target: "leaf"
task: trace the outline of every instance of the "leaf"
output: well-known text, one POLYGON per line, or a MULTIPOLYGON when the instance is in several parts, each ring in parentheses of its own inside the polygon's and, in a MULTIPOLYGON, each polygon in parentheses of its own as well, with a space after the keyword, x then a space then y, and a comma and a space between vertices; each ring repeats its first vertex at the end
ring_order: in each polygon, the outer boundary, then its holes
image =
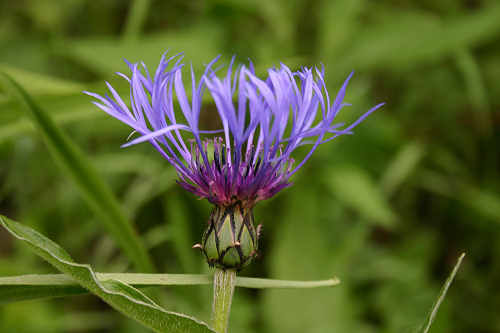
POLYGON ((183 200, 177 195, 170 195, 165 197, 165 213, 168 223, 165 227, 166 232, 171 235, 172 245, 177 257, 179 258, 180 267, 185 271, 196 271, 199 269, 200 259, 197 252, 193 251, 185 251, 185 244, 194 243, 191 233, 189 220, 190 218, 190 209, 185 200, 183 200))
POLYGON ((154 176, 146 177, 139 177, 132 183, 129 190, 124 195, 124 202, 128 212, 132 216, 137 213, 138 210, 142 205, 163 193, 172 186, 176 184, 177 173, 175 172, 174 168, 164 168, 154 176))
POLYGON ((6 278, 0 278, 3 282, 0 282, 0 304, 5 304, 27 300, 42 299, 62 297, 85 294, 89 292, 87 290, 75 284, 69 285, 61 285, 57 284, 47 285, 35 285, 23 284, 19 285, 19 282, 14 280, 19 277, 12 277, 12 284, 3 280, 6 278))
POLYGON ((448 290, 456 275, 465 256, 464 252, 459 258, 457 262, 452 271, 445 282, 425 322, 421 329, 416 332, 423 333, 428 333, 433 322, 436 316, 440 306, 446 296, 448 290))
POLYGON ((141 175, 155 177, 164 170, 164 160, 159 158, 153 158, 149 155, 132 151, 129 151, 126 155, 121 152, 106 153, 97 155, 92 159, 97 168, 103 172, 110 173, 135 173, 141 175))
POLYGON ((221 42, 221 30, 214 26, 204 25, 201 27, 197 27, 179 32, 158 34, 145 36, 139 40, 129 40, 125 42, 115 38, 100 38, 76 40, 69 40, 59 47, 60 52, 87 66, 97 72, 107 76, 117 71, 128 72, 127 65, 122 61, 124 58, 131 62, 138 62, 143 61, 146 65, 156 67, 158 61, 163 53, 169 49, 169 55, 174 55, 181 52, 185 53, 188 60, 193 63, 196 71, 197 66, 207 63, 218 55, 221 42))
POLYGON ((318 43, 322 58, 328 61, 333 61, 336 57, 352 40, 354 35, 360 24, 358 17, 366 7, 365 0, 342 0, 340 1, 323 1, 320 6, 319 15, 319 34, 320 38, 318 43))
POLYGON ((500 222, 500 195, 497 193, 470 185, 462 184, 460 187, 459 195, 458 199, 465 205, 473 209, 478 213, 496 222, 500 222))
MULTIPOLYGON (((261 215, 276 223, 275 237, 268 255, 270 275, 281 277, 290 276, 305 279, 315 276, 321 276, 332 271, 337 271, 344 276, 349 272, 344 263, 351 263, 360 246, 366 243, 352 233, 359 225, 366 229, 364 225, 358 224, 354 228, 350 223, 348 231, 340 227, 343 223, 343 211, 338 203, 325 205, 324 200, 318 200, 316 187, 300 180, 294 185, 295 195, 291 195, 280 205, 286 209, 278 210, 279 204, 271 202, 267 214, 261 215), (277 216, 272 215, 276 211, 277 216)), ((270 332, 360 332, 353 303, 354 299, 348 295, 349 291, 350 279, 345 277, 346 283, 340 288, 333 288, 318 290, 267 290, 262 293, 262 300, 257 306, 262 309, 261 315, 267 324, 270 332)), ((264 237, 274 231, 265 229, 264 237)))
POLYGON ((404 180, 408 178, 421 160, 423 158, 425 151, 423 146, 417 142, 410 142, 401 148, 394 158, 389 164, 381 180, 381 186, 385 193, 389 195, 393 193, 404 180))
POLYGON ((147 17, 148 11, 151 4, 151 0, 133 0, 128 13, 124 30, 124 37, 128 39, 137 39, 141 32, 144 22, 147 17))
POLYGON ((80 92, 85 89, 84 85, 79 83, 45 75, 10 66, 5 64, 0 64, 0 70, 12 77, 23 86, 29 86, 30 93, 35 94, 47 94, 62 95, 80 92))
POLYGON ((465 207, 470 208, 482 216, 497 222, 500 222, 500 196, 499 194, 488 189, 480 188, 475 185, 458 181, 455 179, 431 170, 425 170, 421 172, 419 181, 417 185, 433 193, 457 200, 465 207))
MULTIPOLYGON (((34 274, 30 275, 0 277, 0 304, 8 303, 27 300, 60 297, 84 294, 89 293, 86 289, 78 285, 76 281, 69 276, 62 274, 46 274, 40 275, 34 274)), ((129 285, 140 288, 176 285, 207 285, 212 283, 212 278, 210 275, 198 274, 153 274, 131 273, 95 273, 96 278, 101 282, 114 281, 120 281, 129 285)), ((333 287, 340 283, 339 279, 335 277, 327 280, 309 281, 276 280, 272 279, 241 277, 237 277, 236 282, 236 286, 245 288, 260 289, 276 288, 279 289, 303 289, 325 287, 333 287)))
POLYGON ((356 211, 362 216, 368 220, 376 222, 389 228, 395 224, 397 217, 390 207, 388 203, 383 197, 380 190, 375 182, 366 171, 355 167, 345 166, 333 168, 328 172, 328 178, 327 183, 331 191, 336 197, 338 201, 356 211))
POLYGON ((60 271, 66 274, 79 284, 103 300, 115 309, 157 332, 213 332, 206 324, 186 315, 167 311, 158 305, 138 290, 121 281, 112 279, 104 281, 99 280, 96 274, 89 265, 75 263, 67 252, 52 241, 34 230, 19 223, 0 216, 0 224, 15 237, 24 242, 39 256, 44 259, 60 271))
MULTIPOLYGON (((16 121, 5 124, 0 125, 0 143, 10 139, 15 138, 20 136, 34 131, 34 127, 32 122, 27 119, 21 119, 16 121)), ((84 110, 73 110, 70 112, 59 112, 53 116, 54 122, 59 125, 63 125, 71 123, 78 122, 91 119, 99 118, 105 115, 98 112, 89 112, 88 107, 84 110)))
POLYGON ((50 116, 35 103, 22 87, 6 74, 0 75, 5 85, 20 102, 42 134, 49 150, 53 157, 76 184, 88 204, 100 218, 108 230, 130 259, 141 271, 153 271, 152 263, 144 247, 132 226, 122 212, 119 203, 108 186, 101 178, 92 165, 81 151, 70 139, 54 122, 50 116))
POLYGON ((285 288, 290 289, 305 289, 323 287, 328 287, 335 286, 340 284, 340 280, 335 277, 326 280, 310 281, 301 281, 283 280, 279 280, 258 278, 236 277, 236 286, 239 287, 253 288, 260 289, 275 288, 281 289, 285 288))
POLYGON ((490 112, 490 104, 488 100, 488 93, 481 72, 480 66, 470 50, 463 48, 456 51, 455 56, 455 60, 464 80, 466 91, 469 97, 470 102, 475 112, 474 113, 478 127, 487 135, 491 135, 493 123, 492 115, 490 112))
POLYGON ((495 39, 500 29, 500 21, 498 17, 500 10, 500 6, 497 4, 485 7, 471 14, 463 15, 442 21, 437 17, 426 14, 418 14, 414 12, 397 12, 391 13, 391 17, 384 20, 379 24, 375 24, 364 31, 357 30, 357 37, 351 41, 351 48, 344 53, 339 67, 349 69, 354 67, 359 70, 384 67, 395 69, 408 67, 424 61, 432 61, 454 53, 457 48, 464 47, 473 47, 477 45, 495 39))
MULTIPOLYGON (((95 165, 103 172, 111 174, 122 173, 136 173, 137 175, 127 189, 123 194, 123 206, 128 216, 132 218, 136 215, 138 210, 142 205, 163 193, 176 184, 177 173, 174 168, 165 168, 165 162, 161 157, 154 155, 154 159, 149 155, 128 151, 126 155, 122 152, 112 153, 108 153, 96 156, 93 160, 95 165)), ((164 229, 160 235, 151 235, 155 238, 159 237, 162 238, 168 237, 171 239, 176 239, 170 232, 166 233, 164 229)), ((177 211, 181 210, 177 207, 177 211)), ((148 229, 147 233, 151 233, 148 229)), ((189 269, 186 271, 194 271, 189 269)))

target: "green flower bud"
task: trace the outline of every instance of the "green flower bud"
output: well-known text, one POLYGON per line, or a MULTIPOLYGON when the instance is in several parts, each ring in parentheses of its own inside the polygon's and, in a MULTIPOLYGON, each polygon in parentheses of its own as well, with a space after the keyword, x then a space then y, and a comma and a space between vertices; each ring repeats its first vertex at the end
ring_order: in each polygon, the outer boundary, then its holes
POLYGON ((228 207, 220 206, 215 206, 211 213, 208 227, 203 236, 202 243, 194 246, 201 249, 205 256, 209 265, 225 269, 240 269, 250 263, 257 253, 258 243, 258 227, 256 232, 253 224, 254 220, 253 212, 251 208, 246 208, 238 203, 228 207))

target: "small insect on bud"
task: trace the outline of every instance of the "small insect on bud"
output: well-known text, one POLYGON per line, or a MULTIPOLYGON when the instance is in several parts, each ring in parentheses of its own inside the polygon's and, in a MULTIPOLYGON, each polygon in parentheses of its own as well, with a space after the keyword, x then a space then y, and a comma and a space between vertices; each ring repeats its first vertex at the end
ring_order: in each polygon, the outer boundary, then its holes
POLYGON ((239 202, 235 204, 227 207, 221 206, 215 206, 211 214, 208 227, 203 236, 202 243, 200 247, 206 258, 209 265, 225 269, 240 269, 250 263, 257 253, 258 243, 258 236, 253 224, 254 218, 252 209, 243 207, 239 202))

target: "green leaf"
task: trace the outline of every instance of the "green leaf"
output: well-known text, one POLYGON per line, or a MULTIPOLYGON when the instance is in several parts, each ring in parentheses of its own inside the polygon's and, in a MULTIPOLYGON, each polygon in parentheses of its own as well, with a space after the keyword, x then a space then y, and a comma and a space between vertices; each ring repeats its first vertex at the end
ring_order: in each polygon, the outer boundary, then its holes
POLYGON ((129 151, 126 155, 121 152, 106 153, 97 155, 92 159, 96 167, 103 172, 108 173, 134 173, 141 175, 155 177, 164 170, 164 160, 160 158, 153 158, 149 155, 132 151, 129 151))
MULTIPOLYGON (((332 271, 337 271, 344 276, 349 274, 345 263, 351 263, 359 254, 359 247, 367 242, 359 239, 359 226, 366 230, 365 224, 357 223, 354 228, 351 223, 347 230, 340 227, 344 222, 343 210, 337 202, 325 205, 325 200, 317 200, 317 188, 313 186, 303 178, 305 182, 298 181, 295 185, 295 192, 301 195, 289 195, 281 205, 286 208, 272 216, 278 205, 271 201, 267 214, 262 214, 277 224, 276 237, 269 252, 269 271, 274 277, 292 276, 302 279, 308 279, 315 276, 322 276, 332 271), (358 235, 354 236, 354 229, 358 235)), ((360 332, 359 326, 346 325, 346 321, 359 323, 354 312, 355 307, 351 306, 355 299, 349 295, 350 278, 346 278, 341 288, 332 288, 317 290, 267 290, 262 293, 262 300, 257 306, 263 309, 261 315, 267 324, 270 332, 360 332)))
MULTIPOLYGON (((98 124, 104 128, 109 128, 107 119, 111 125, 115 124, 107 114, 97 109, 93 104, 89 103, 90 99, 79 90, 76 94, 63 95, 63 94, 52 95, 46 94, 34 98, 39 107, 46 111, 57 125, 61 126, 73 123, 83 124, 82 126, 89 126, 98 124)), ((12 140, 27 134, 31 135, 36 132, 36 128, 26 113, 16 99, 11 96, 5 95, 7 103, 0 102, 0 143, 7 140, 12 140)), ((33 96, 33 92, 31 85, 27 85, 30 94, 33 96)), ((113 126, 111 130, 119 129, 126 127, 113 126)), ((19 83, 14 75, 14 80, 19 83)), ((0 83, 0 89, 4 88, 0 83)), ((92 88, 90 85, 87 90, 92 88)))
POLYGON ((24 70, 24 69, 17 68, 4 64, 0 64, 0 70, 14 78, 21 86, 29 86, 30 93, 37 94, 47 94, 62 95, 80 92, 86 88, 82 84, 75 82, 49 76, 24 70))
POLYGON ((318 42, 319 50, 322 54, 322 58, 328 61, 334 61, 341 52, 355 37, 355 31, 359 28, 360 22, 357 18, 367 7, 364 0, 343 0, 339 1, 323 1, 320 6, 319 15, 319 34, 320 38, 318 42))
POLYGON ((329 187, 336 197, 338 201, 356 211, 363 217, 370 221, 373 221, 387 227, 393 226, 397 219, 396 215, 392 210, 389 204, 384 198, 378 186, 366 171, 353 166, 346 166, 333 168, 328 173, 328 183, 329 187))
POLYGON ((424 147, 417 142, 411 142, 403 146, 390 163, 385 171, 381 181, 381 187, 387 195, 391 194, 402 184, 404 180, 408 178, 415 169, 420 161, 421 161, 425 153, 424 147))
POLYGON ((236 280, 236 286, 241 287, 261 289, 266 289, 270 288, 277 289, 281 289, 285 288, 290 289, 305 289, 323 287, 329 287, 336 286, 340 284, 340 280, 336 277, 330 278, 332 279, 313 281, 304 281, 282 280, 267 279, 259 278, 237 277, 236 280))
POLYGON ((127 65, 121 60, 125 59, 132 62, 143 61, 146 65, 156 67, 161 55, 168 50, 170 55, 184 52, 188 58, 194 64, 195 72, 201 64, 207 63, 220 53, 221 31, 217 26, 204 25, 180 32, 158 34, 145 36, 139 40, 129 40, 125 42, 115 38, 99 38, 76 40, 69 40, 59 47, 61 53, 87 66, 95 71, 109 77, 115 71, 128 72, 127 65))
POLYGON ((446 296, 448 290, 456 275, 465 256, 464 252, 459 258, 457 262, 442 288, 437 299, 436 300, 422 328, 417 331, 419 333, 428 333, 433 322, 436 316, 440 306, 446 296))
POLYGON ((124 195, 124 204, 131 217, 135 214, 142 205, 163 193, 176 184, 177 174, 174 168, 163 168, 155 175, 151 175, 147 177, 138 177, 131 185, 128 191, 124 195))
POLYGON ((172 236, 171 240, 172 240, 173 249, 179 259, 181 269, 192 272, 198 270, 200 261, 199 253, 192 251, 185 251, 186 244, 194 243, 195 242, 191 235, 191 231, 189 230, 190 208, 188 204, 177 195, 170 195, 165 197, 165 213, 168 224, 164 227, 168 234, 172 236))
POLYGON ((488 95, 484 80, 482 76, 480 66, 471 51, 465 48, 461 48, 455 52, 455 60, 464 80, 466 91, 469 97, 470 102, 473 107, 476 120, 478 127, 486 134, 491 135, 493 123, 492 115, 490 112, 490 104, 488 100, 488 95))
POLYGON ((345 53, 338 65, 341 68, 349 69, 354 67, 359 70, 384 67, 395 69, 407 68, 426 61, 435 61, 454 53, 457 48, 473 46, 493 40, 500 30, 500 21, 497 17, 500 13, 500 8, 499 4, 493 4, 471 14, 456 16, 451 19, 441 20, 439 17, 414 11, 399 12, 397 11, 389 13, 388 17, 381 20, 380 24, 373 24, 365 31, 357 30, 357 38, 351 40, 350 47, 345 53))
MULTIPOLYGON (((54 281, 48 285, 43 285, 21 284, 23 281, 22 277, 16 277, 0 278, 0 304, 5 304, 27 300, 54 298, 85 294, 89 292, 85 288, 81 287, 75 283, 68 285, 58 284, 54 281)), ((59 276, 66 277, 65 275, 61 275, 59 276)))
MULTIPOLYGON (((85 288, 81 287, 74 279, 67 275, 61 274, 46 274, 40 275, 35 274, 31 275, 0 277, 0 304, 26 300, 60 297, 84 294, 88 292, 85 288)), ((207 285, 212 283, 212 276, 201 274, 153 274, 131 273, 95 273, 95 277, 101 282, 114 281, 120 281, 129 285, 140 288, 176 285, 207 285)), ((278 280, 272 279, 241 277, 236 277, 236 287, 259 289, 302 289, 337 286, 341 281, 335 277, 327 280, 307 281, 278 280)))
POLYGON ((433 193, 457 200, 466 207, 470 208, 482 216, 497 222, 500 222, 500 196, 499 194, 488 189, 480 188, 475 185, 457 181, 457 179, 451 178, 434 171, 429 170, 425 170, 421 172, 419 181, 417 185, 433 193))
POLYGON ((6 74, 2 74, 0 77, 5 85, 20 102, 44 137, 47 147, 54 158, 76 184, 89 205, 100 218, 111 234, 138 269, 149 272, 153 270, 152 263, 144 247, 131 224, 124 215, 117 200, 108 186, 101 178, 92 165, 81 151, 55 123, 49 115, 37 105, 22 87, 6 74))
POLYGON ((129 39, 137 39, 141 33, 142 27, 147 16, 149 8, 151 4, 151 0, 133 0, 128 13, 126 22, 124 30, 124 38, 129 39))
MULTIPOLYGON (((5 141, 33 132, 35 129, 32 122, 27 119, 20 119, 20 120, 8 122, 8 123, 0 125, 0 144, 5 141)), ((105 116, 105 114, 98 112, 90 112, 88 107, 80 111, 79 109, 68 112, 59 112, 53 115, 54 122, 59 125, 64 125, 77 122, 93 120, 105 116)))
POLYGON ((463 184, 460 188, 459 195, 459 199, 464 205, 468 206, 473 209, 478 213, 497 222, 500 222, 500 195, 497 193, 470 185, 463 184))
POLYGON ((52 241, 34 230, 19 223, 0 216, 0 224, 15 237, 24 242, 39 256, 44 259, 60 271, 66 274, 80 285, 100 298, 115 309, 157 332, 213 332, 206 324, 186 315, 167 311, 155 303, 141 292, 124 282, 113 279, 103 281, 99 280, 96 274, 89 265, 75 263, 67 252, 52 241))
MULTIPOLYGON (((147 202, 160 195, 176 184, 177 173, 174 168, 165 168, 165 161, 160 157, 155 155, 154 158, 148 155, 129 151, 125 154, 122 152, 101 154, 95 157, 94 162, 98 169, 107 174, 126 173, 134 173, 138 175, 123 194, 123 206, 127 214, 130 218, 134 217, 141 206, 147 202)), ((177 240, 177 238, 168 231, 163 230, 161 225, 161 235, 151 235, 156 239, 168 237, 177 240)), ((183 210, 177 207, 177 214, 183 210)), ((194 271, 192 268, 185 271, 194 271)), ((182 226, 186 229, 186 224, 182 226)))

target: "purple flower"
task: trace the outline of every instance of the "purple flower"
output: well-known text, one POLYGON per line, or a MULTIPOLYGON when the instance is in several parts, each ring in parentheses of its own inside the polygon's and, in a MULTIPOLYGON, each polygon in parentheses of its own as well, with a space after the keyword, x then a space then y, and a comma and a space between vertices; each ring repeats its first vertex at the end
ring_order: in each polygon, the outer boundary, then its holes
POLYGON ((117 73, 130 83, 130 108, 111 85, 107 84, 112 97, 85 92, 98 100, 93 103, 112 116, 132 127, 140 136, 124 145, 128 146, 147 141, 151 143, 176 170, 179 176, 178 183, 185 189, 218 206, 228 207, 238 204, 251 209, 257 202, 269 198, 290 185, 290 177, 300 169, 320 144, 326 143, 343 134, 352 134, 351 130, 370 114, 384 104, 376 105, 347 127, 340 123, 333 123, 337 113, 348 104, 343 102, 346 89, 352 73, 346 79, 333 101, 329 97, 324 78, 324 70, 306 67, 294 73, 282 63, 279 68, 270 68, 265 79, 257 77, 251 63, 233 68, 233 60, 223 77, 218 76, 213 68, 218 58, 209 63, 198 82, 191 67, 191 85, 186 89, 183 82, 181 56, 175 56, 167 59, 164 54, 152 77, 144 64, 127 63, 131 71, 131 77, 117 73), (203 96, 206 89, 216 106, 220 122, 220 129, 212 131, 200 129, 199 123, 203 96), (292 154, 297 147, 309 145, 309 151, 301 161, 294 161, 292 154))

